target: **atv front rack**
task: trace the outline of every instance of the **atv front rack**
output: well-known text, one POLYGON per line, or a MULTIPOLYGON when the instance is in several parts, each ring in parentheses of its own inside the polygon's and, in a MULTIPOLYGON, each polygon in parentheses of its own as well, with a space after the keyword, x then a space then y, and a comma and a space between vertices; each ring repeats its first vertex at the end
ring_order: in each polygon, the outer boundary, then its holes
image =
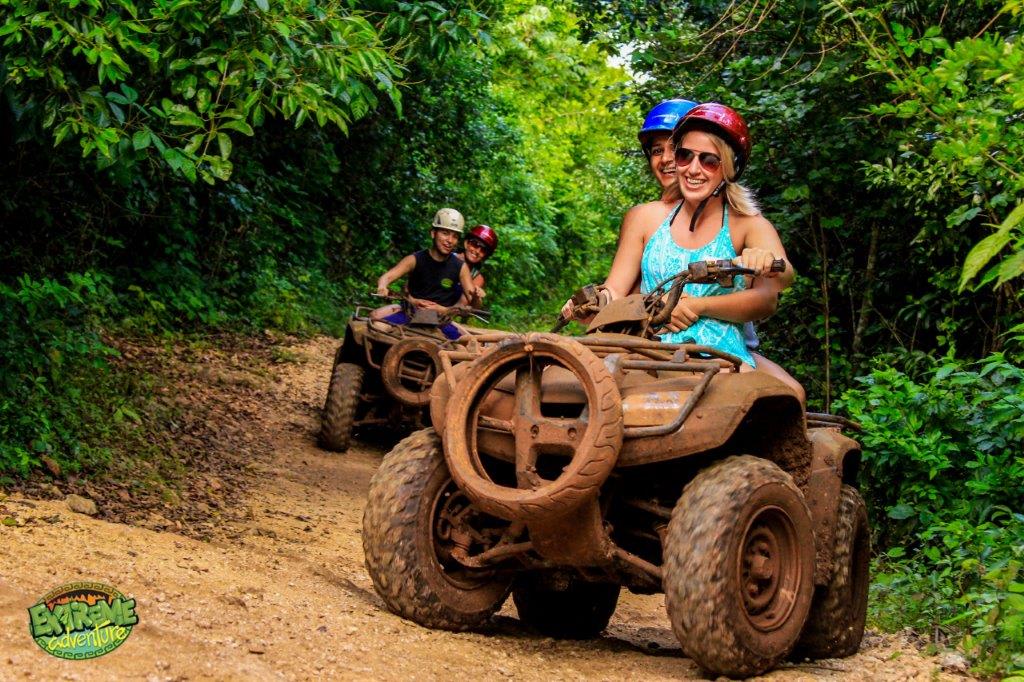
MULTIPOLYGON (((673 344, 635 338, 612 338, 595 335, 569 338, 587 347, 604 361, 612 375, 620 385, 625 370, 638 370, 650 372, 687 372, 701 375, 674 417, 666 423, 647 426, 628 426, 624 428, 624 438, 638 438, 662 436, 679 431, 701 399, 714 376, 724 370, 738 372, 743 361, 738 357, 707 346, 692 344, 673 344)), ((457 343, 465 346, 465 350, 442 350, 440 355, 443 374, 453 390, 457 381, 452 367, 455 363, 472 361, 479 357, 485 348, 509 338, 512 334, 490 333, 459 339, 457 343)))

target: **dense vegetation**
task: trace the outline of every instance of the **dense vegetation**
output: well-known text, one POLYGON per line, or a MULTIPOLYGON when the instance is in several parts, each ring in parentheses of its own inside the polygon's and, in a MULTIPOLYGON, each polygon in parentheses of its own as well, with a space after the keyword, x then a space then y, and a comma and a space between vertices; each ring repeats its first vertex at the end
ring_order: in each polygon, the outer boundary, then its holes
POLYGON ((670 95, 730 103, 748 116, 756 145, 748 179, 781 234, 800 275, 774 319, 761 325, 767 354, 785 364, 809 389, 812 406, 842 410, 865 425, 865 485, 877 533, 876 620, 886 627, 910 626, 961 647, 984 672, 1024 669, 1024 458, 1024 325, 1020 275, 1024 273, 1024 96, 1021 0, 940 3, 669 0, 398 2, 387 0, 172 0, 135 4, 129 0, 4 0, 0 16, 0 476, 26 476, 52 462, 66 471, 98 471, 140 423, 144 391, 111 362, 118 335, 339 331, 351 304, 386 266, 424 243, 429 217, 444 204, 500 229, 501 247, 490 267, 489 303, 503 325, 540 327, 576 285, 604 277, 625 208, 654 194, 633 137, 645 108, 670 95))

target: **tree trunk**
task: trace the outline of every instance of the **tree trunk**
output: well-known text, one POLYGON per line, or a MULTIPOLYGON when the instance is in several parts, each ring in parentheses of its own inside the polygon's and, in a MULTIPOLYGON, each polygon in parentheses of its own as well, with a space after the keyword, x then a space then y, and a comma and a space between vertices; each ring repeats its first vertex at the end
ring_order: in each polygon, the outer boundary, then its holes
POLYGON ((862 353, 863 341, 873 303, 873 294, 877 257, 877 248, 880 230, 879 226, 876 222, 872 227, 870 237, 869 248, 864 276, 864 290, 857 323, 852 343, 852 350, 855 356, 862 353))

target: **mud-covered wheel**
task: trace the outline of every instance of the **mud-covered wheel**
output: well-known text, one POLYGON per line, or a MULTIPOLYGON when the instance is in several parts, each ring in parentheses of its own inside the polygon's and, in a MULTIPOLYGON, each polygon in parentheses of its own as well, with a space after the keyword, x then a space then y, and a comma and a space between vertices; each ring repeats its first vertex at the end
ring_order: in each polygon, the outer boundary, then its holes
POLYGON ((514 583, 512 595, 521 621, 546 636, 567 639, 588 639, 596 636, 605 629, 615 609, 621 588, 616 584, 588 582, 576 577, 525 574, 518 577, 514 583))
POLYGON ((488 570, 466 568, 452 557, 453 522, 470 522, 474 515, 482 517, 453 484, 441 452, 440 441, 432 429, 424 429, 413 434, 399 443, 386 455, 371 482, 363 518, 363 545, 366 565, 377 592, 394 613, 427 627, 452 630, 464 630, 480 626, 502 606, 511 587, 511 577, 498 575, 488 570))
POLYGON ((809 616, 796 650, 797 656, 812 658, 832 658, 852 655, 859 649, 865 626, 869 582, 870 534, 865 503, 856 489, 848 485, 842 485, 835 535, 833 571, 829 583, 817 589, 809 616))
POLYGON ((341 452, 347 450, 350 442, 352 426, 360 398, 364 371, 362 366, 353 363, 339 362, 334 366, 321 419, 321 428, 319 434, 319 443, 324 449, 341 452))
POLYGON ((423 407, 430 403, 430 390, 435 378, 443 371, 437 342, 427 339, 412 338, 400 341, 390 348, 384 356, 381 366, 381 376, 382 382, 391 395, 404 404, 414 407, 423 407))
POLYGON ((664 583, 667 609, 672 625, 685 653, 710 673, 739 677, 763 673, 781 661, 795 645, 807 618, 813 591, 814 539, 809 512, 799 489, 788 475, 772 462, 750 456, 738 456, 716 463, 699 473, 686 487, 673 512, 665 539, 664 583))
POLYGON ((454 479, 479 508, 501 518, 511 520, 535 520, 565 513, 595 497, 616 463, 623 439, 622 404, 617 384, 602 361, 581 343, 554 335, 537 333, 505 339, 470 365, 449 402, 445 418, 445 456, 454 479), (546 368, 558 366, 571 371, 587 398, 583 412, 575 417, 547 416, 541 409, 542 377, 546 368), (508 433, 514 441, 516 488, 496 483, 485 468, 478 447, 478 431, 481 427, 508 433), (514 406, 510 420, 490 418, 481 411, 489 391, 509 374, 514 374, 514 406), (541 455, 561 458, 557 466, 542 466, 541 455))

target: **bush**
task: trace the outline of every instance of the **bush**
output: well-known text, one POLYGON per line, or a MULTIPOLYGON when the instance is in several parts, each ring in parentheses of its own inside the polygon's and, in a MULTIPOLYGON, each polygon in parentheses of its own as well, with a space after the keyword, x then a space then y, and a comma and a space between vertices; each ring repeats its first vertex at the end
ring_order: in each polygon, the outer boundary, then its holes
POLYGON ((959 641, 965 652, 975 657, 981 673, 1024 666, 1024 576, 1024 514, 1019 513, 1024 491, 1024 371, 996 353, 980 363, 962 363, 950 358, 915 379, 892 367, 881 367, 859 380, 863 387, 846 391, 842 403, 851 417, 865 426, 860 438, 864 449, 862 487, 871 506, 883 556, 878 560, 873 607, 879 624, 894 628, 910 625, 922 631, 959 641))
POLYGON ((23 275, 14 286, 0 285, 0 342, 0 474, 15 473, 24 475, 46 456, 67 470, 76 470, 82 465, 107 458, 109 452, 86 436, 106 428, 111 419, 138 418, 124 400, 109 412, 95 398, 109 377, 107 359, 118 353, 103 342, 96 322, 112 300, 108 278, 92 273, 68 275, 66 284, 47 278, 37 280, 23 275))

